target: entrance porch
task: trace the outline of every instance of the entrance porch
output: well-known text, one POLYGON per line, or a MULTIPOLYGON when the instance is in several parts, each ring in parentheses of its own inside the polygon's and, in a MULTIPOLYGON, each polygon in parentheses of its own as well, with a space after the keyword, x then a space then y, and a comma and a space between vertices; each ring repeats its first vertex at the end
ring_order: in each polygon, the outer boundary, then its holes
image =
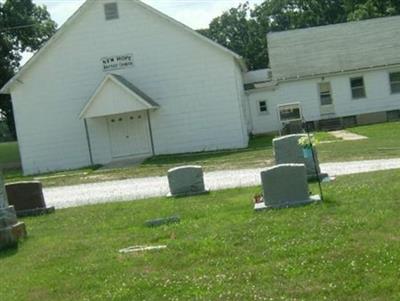
POLYGON ((104 79, 88 102, 79 117, 84 120, 89 150, 92 164, 107 164, 111 162, 127 159, 144 158, 154 155, 154 146, 151 125, 151 112, 159 108, 158 104, 138 88, 121 76, 113 74, 109 74, 104 79))

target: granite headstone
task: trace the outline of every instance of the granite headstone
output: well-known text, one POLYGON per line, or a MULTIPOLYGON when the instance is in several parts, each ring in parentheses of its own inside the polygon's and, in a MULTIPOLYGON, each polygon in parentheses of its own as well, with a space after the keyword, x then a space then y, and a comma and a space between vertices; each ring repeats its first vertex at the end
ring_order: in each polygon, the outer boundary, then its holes
POLYGON ((317 151, 315 147, 313 147, 313 153, 310 148, 303 148, 299 143, 300 139, 308 136, 305 134, 294 134, 276 138, 273 140, 273 144, 275 159, 275 164, 305 164, 308 178, 313 179, 317 177, 317 172, 320 179, 328 175, 322 175, 320 169, 317 151), (314 163, 315 158, 316 167, 314 163), (312 156, 314 151, 314 157, 312 156))
POLYGON ((26 228, 24 223, 17 221, 16 213, 13 206, 9 206, 8 202, 7 195, 5 188, 3 174, 0 168, 0 250, 7 249, 5 248, 13 247, 17 245, 19 239, 26 236, 26 228))
POLYGON ((46 205, 43 194, 42 186, 41 182, 35 181, 29 182, 20 182, 8 184, 6 185, 6 189, 8 200, 10 205, 14 206, 18 217, 27 216, 38 215, 43 214, 50 213, 55 211, 54 207, 47 208, 46 205))
POLYGON ((183 166, 168 170, 168 180, 169 184, 170 192, 169 196, 186 196, 190 195, 203 194, 208 192, 205 188, 203 171, 201 166, 183 166))
POLYGON ((306 168, 304 164, 282 164, 267 169, 261 172, 261 178, 263 191, 264 203, 266 208, 280 208, 293 207, 308 204, 314 201, 310 196, 307 179, 306 168))

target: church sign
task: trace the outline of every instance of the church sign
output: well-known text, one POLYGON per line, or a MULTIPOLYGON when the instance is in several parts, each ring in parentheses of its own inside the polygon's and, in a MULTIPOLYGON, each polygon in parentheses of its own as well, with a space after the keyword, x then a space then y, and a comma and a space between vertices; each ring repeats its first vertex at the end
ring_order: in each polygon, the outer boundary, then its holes
POLYGON ((103 57, 101 60, 103 67, 103 71, 107 71, 124 69, 133 67, 133 54, 126 54, 124 55, 120 55, 107 57, 103 57))

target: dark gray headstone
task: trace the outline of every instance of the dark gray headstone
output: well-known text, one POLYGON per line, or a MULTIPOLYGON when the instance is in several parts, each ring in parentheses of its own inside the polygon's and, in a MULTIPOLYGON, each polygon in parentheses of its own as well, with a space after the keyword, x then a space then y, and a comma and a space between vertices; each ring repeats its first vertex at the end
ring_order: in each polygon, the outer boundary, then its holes
POLYGON ((283 165, 278 165, 261 172, 262 185, 264 196, 264 202, 267 207, 272 208, 280 208, 291 207, 306 204, 311 202, 308 186, 305 164, 281 164, 283 165))
POLYGON ((5 185, 9 204, 15 208, 18 217, 28 216, 43 215, 41 214, 51 213, 55 211, 54 207, 48 208, 46 206, 43 194, 42 186, 41 182, 35 181, 31 181, 29 182, 21 182, 13 183, 5 185))
POLYGON ((170 191, 170 196, 183 196, 199 194, 206 193, 204 182, 203 169, 199 166, 184 166, 171 169, 168 172, 168 179, 170 191))

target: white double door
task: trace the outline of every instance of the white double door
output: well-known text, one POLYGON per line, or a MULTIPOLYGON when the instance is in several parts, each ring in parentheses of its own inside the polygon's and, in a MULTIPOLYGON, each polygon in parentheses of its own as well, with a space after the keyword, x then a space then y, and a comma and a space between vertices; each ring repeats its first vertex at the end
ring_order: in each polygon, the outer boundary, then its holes
POLYGON ((151 154, 151 146, 149 125, 146 111, 142 112, 138 112, 111 116, 107 118, 110 136, 112 154, 113 158, 116 158, 151 154))

